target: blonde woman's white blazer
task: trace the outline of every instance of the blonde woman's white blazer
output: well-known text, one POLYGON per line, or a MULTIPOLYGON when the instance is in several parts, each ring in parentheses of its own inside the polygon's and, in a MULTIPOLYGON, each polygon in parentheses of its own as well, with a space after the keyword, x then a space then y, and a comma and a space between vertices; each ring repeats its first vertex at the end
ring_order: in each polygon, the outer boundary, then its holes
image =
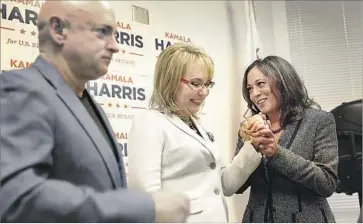
POLYGON ((128 187, 132 189, 137 189, 152 192, 161 189, 185 193, 190 199, 191 210, 187 222, 228 222, 228 210, 225 199, 225 196, 233 195, 246 181, 250 175, 258 166, 262 156, 258 154, 250 143, 246 142, 243 147, 230 164, 226 165, 222 164, 220 151, 215 143, 210 138, 207 133, 196 120, 193 120, 202 137, 195 132, 177 116, 173 115, 167 115, 154 110, 146 110, 135 117, 128 138, 128 187))

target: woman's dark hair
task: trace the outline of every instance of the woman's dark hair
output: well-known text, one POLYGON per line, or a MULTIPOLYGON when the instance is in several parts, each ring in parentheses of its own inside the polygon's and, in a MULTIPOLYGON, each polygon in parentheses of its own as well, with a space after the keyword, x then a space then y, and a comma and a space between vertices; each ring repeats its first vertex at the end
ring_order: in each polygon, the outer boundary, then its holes
POLYGON ((258 108, 253 103, 250 98, 248 89, 247 88, 247 76, 251 69, 255 67, 259 69, 264 75, 274 81, 277 90, 279 90, 281 95, 280 102, 278 102, 281 113, 280 121, 280 125, 285 126, 289 123, 295 121, 298 116, 307 108, 315 107, 319 109, 322 108, 313 99, 309 98, 307 90, 302 80, 294 68, 289 62, 282 58, 277 56, 269 56, 265 58, 256 60, 246 69, 243 79, 242 92, 244 98, 248 104, 248 108, 252 111, 252 114, 256 114, 260 112, 258 108))

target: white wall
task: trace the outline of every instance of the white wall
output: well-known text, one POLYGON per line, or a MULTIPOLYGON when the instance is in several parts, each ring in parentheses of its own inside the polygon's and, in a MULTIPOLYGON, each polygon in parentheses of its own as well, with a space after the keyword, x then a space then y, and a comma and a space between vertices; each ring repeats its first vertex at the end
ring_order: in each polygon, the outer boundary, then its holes
POLYGON ((258 31, 259 31, 263 49, 263 56, 272 55, 277 55, 282 57, 290 61, 290 53, 289 40, 287 26, 285 8, 285 1, 255 1, 255 6, 256 20, 258 31))
MULTIPOLYGON (((284 1, 254 1, 257 27, 262 46, 260 52, 260 56, 263 57, 269 55, 278 55, 290 60, 290 51, 286 20, 285 5, 284 1)), ((241 79, 246 68, 240 63, 246 59, 244 53, 246 50, 246 34, 247 30, 245 25, 246 19, 244 14, 245 10, 245 5, 244 1, 230 1, 229 3, 233 9, 232 12, 233 15, 235 34, 230 34, 236 36, 236 40, 234 49, 238 51, 233 56, 237 58, 235 68, 240 81, 239 81, 237 90, 235 94, 242 98, 241 93, 241 79)), ((235 211, 235 217, 237 221, 241 221, 249 196, 249 188, 241 195, 234 195, 230 203, 235 211)), ((245 103, 243 99, 240 102, 240 106, 239 115, 243 114, 247 107, 246 101, 245 103)), ((234 126, 231 128, 238 130, 239 127, 234 126)))
MULTIPOLYGON (((234 153, 237 136, 237 132, 239 125, 239 111, 240 95, 235 93, 240 93, 240 81, 233 64, 231 39, 225 1, 131 1, 117 1, 111 2, 115 9, 118 18, 125 18, 125 20, 131 20, 132 16, 131 9, 131 4, 145 8, 149 10, 150 22, 150 28, 166 32, 174 32, 183 36, 190 37, 193 42, 205 48, 215 62, 215 80, 216 84, 208 97, 204 110, 206 114, 203 118, 203 122, 206 126, 215 136, 216 141, 220 149, 224 161, 228 162, 234 153)), ((229 205, 230 221, 239 223, 241 215, 241 208, 236 213, 233 198, 226 199, 229 205)))
MULTIPOLYGON (((227 11, 227 1, 110 1, 117 15, 117 20, 132 21, 132 5, 140 6, 149 10, 150 22, 150 27, 161 34, 165 32, 172 32, 190 38, 195 43, 204 47, 214 60, 216 69, 215 76, 216 84, 207 101, 205 107, 206 116, 202 119, 208 130, 215 134, 216 141, 220 148, 224 162, 228 162, 234 153, 240 115, 246 108, 246 104, 241 98, 241 78, 244 69, 241 65, 244 59, 246 27, 245 28, 244 1, 228 1, 231 11, 227 11), (229 17, 228 12, 232 13, 233 17, 229 17)), ((262 56, 275 54, 290 60, 290 50, 287 29, 285 6, 284 1, 255 1, 257 25, 262 43, 262 56)), ((242 195, 235 195, 228 199, 230 222, 240 222, 243 213, 248 200, 249 192, 247 191, 242 195)))
MULTIPOLYGON (((232 49, 236 50, 231 43, 230 30, 226 7, 226 1, 109 1, 115 11, 118 23, 124 22, 125 26, 132 21, 132 4, 149 10, 150 26, 135 27, 137 32, 141 32, 144 38, 145 49, 141 49, 123 46, 126 50, 147 53, 153 42, 148 32, 158 35, 165 40, 163 32, 171 32, 191 39, 193 43, 202 46, 212 57, 215 63, 215 86, 206 102, 203 120, 208 130, 214 133, 216 141, 219 146, 224 162, 229 162, 234 153, 240 114, 240 77, 237 73, 236 62, 241 59, 232 57, 232 49)), ((38 54, 38 48, 6 44, 8 38, 37 42, 36 35, 31 36, 30 32, 36 30, 35 24, 25 24, 15 19, 11 21, 7 19, 2 19, 2 25, 12 29, 2 29, 1 44, 2 48, 1 55, 7 57, 2 57, 1 69, 12 69, 9 62, 12 58, 22 61, 32 62, 38 54), (23 36, 19 34, 21 29, 27 30, 23 36), (15 46, 20 50, 14 51, 15 46)), ((118 74, 126 74, 127 78, 134 74, 146 72, 149 77, 154 71, 149 67, 155 62, 153 57, 138 57, 134 67, 120 63, 111 63, 110 69, 118 74)), ((26 10, 39 11, 39 6, 27 1, 2 1, 7 7, 7 18, 14 6, 19 7, 23 17, 26 10)), ((236 212, 232 198, 228 199, 230 218, 231 222, 240 222, 241 208, 236 212)), ((112 126, 121 126, 118 131, 126 131, 125 121, 121 120, 120 125, 111 120, 112 126)), ((110 99, 106 97, 99 97, 98 100, 113 100, 117 102, 128 103, 121 99, 110 99)), ((144 79, 134 75, 137 85, 144 85, 144 79)), ((120 52, 116 57, 120 58, 124 56, 120 52)), ((127 55, 130 60, 137 57, 127 55)), ((125 82, 120 85, 130 85, 125 82)), ((116 113, 113 109, 109 111, 116 113)))

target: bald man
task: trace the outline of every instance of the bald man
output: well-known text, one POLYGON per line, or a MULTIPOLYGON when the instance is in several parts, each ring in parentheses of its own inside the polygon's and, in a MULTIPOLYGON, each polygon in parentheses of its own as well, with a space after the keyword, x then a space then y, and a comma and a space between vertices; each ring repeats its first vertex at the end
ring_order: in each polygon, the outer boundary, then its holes
POLYGON ((107 3, 99 1, 47 1, 40 10, 38 21, 40 54, 31 68, 10 71, 0 74, 0 130, 0 147, 1 151, 0 162, 1 185, 0 192, 0 210, 1 222, 184 222, 189 212, 189 200, 182 195, 165 192, 156 192, 152 194, 127 190, 124 164, 114 133, 105 114, 85 88, 86 81, 97 79, 106 73, 112 57, 118 50, 114 35, 116 31, 114 14, 107 3))

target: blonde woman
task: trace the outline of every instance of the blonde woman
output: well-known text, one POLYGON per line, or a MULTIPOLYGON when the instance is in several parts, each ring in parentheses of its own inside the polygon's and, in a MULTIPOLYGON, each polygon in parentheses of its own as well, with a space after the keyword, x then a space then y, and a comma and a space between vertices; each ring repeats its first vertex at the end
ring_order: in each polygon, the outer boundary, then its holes
MULTIPOLYGON (((129 187, 152 192, 161 189, 185 193, 190 199, 190 214, 186 222, 228 222, 228 212, 224 197, 234 194, 246 181, 249 176, 259 165, 261 157, 250 142, 246 142, 241 150, 229 165, 225 166, 221 163, 220 151, 214 142, 213 135, 206 131, 198 121, 198 112, 214 84, 213 80, 214 67, 212 59, 201 48, 188 44, 175 44, 165 49, 159 56, 155 67, 154 88, 150 103, 150 108, 135 118, 129 134, 129 152, 128 159, 129 187)), ((259 121, 263 125, 263 118, 259 121)))

